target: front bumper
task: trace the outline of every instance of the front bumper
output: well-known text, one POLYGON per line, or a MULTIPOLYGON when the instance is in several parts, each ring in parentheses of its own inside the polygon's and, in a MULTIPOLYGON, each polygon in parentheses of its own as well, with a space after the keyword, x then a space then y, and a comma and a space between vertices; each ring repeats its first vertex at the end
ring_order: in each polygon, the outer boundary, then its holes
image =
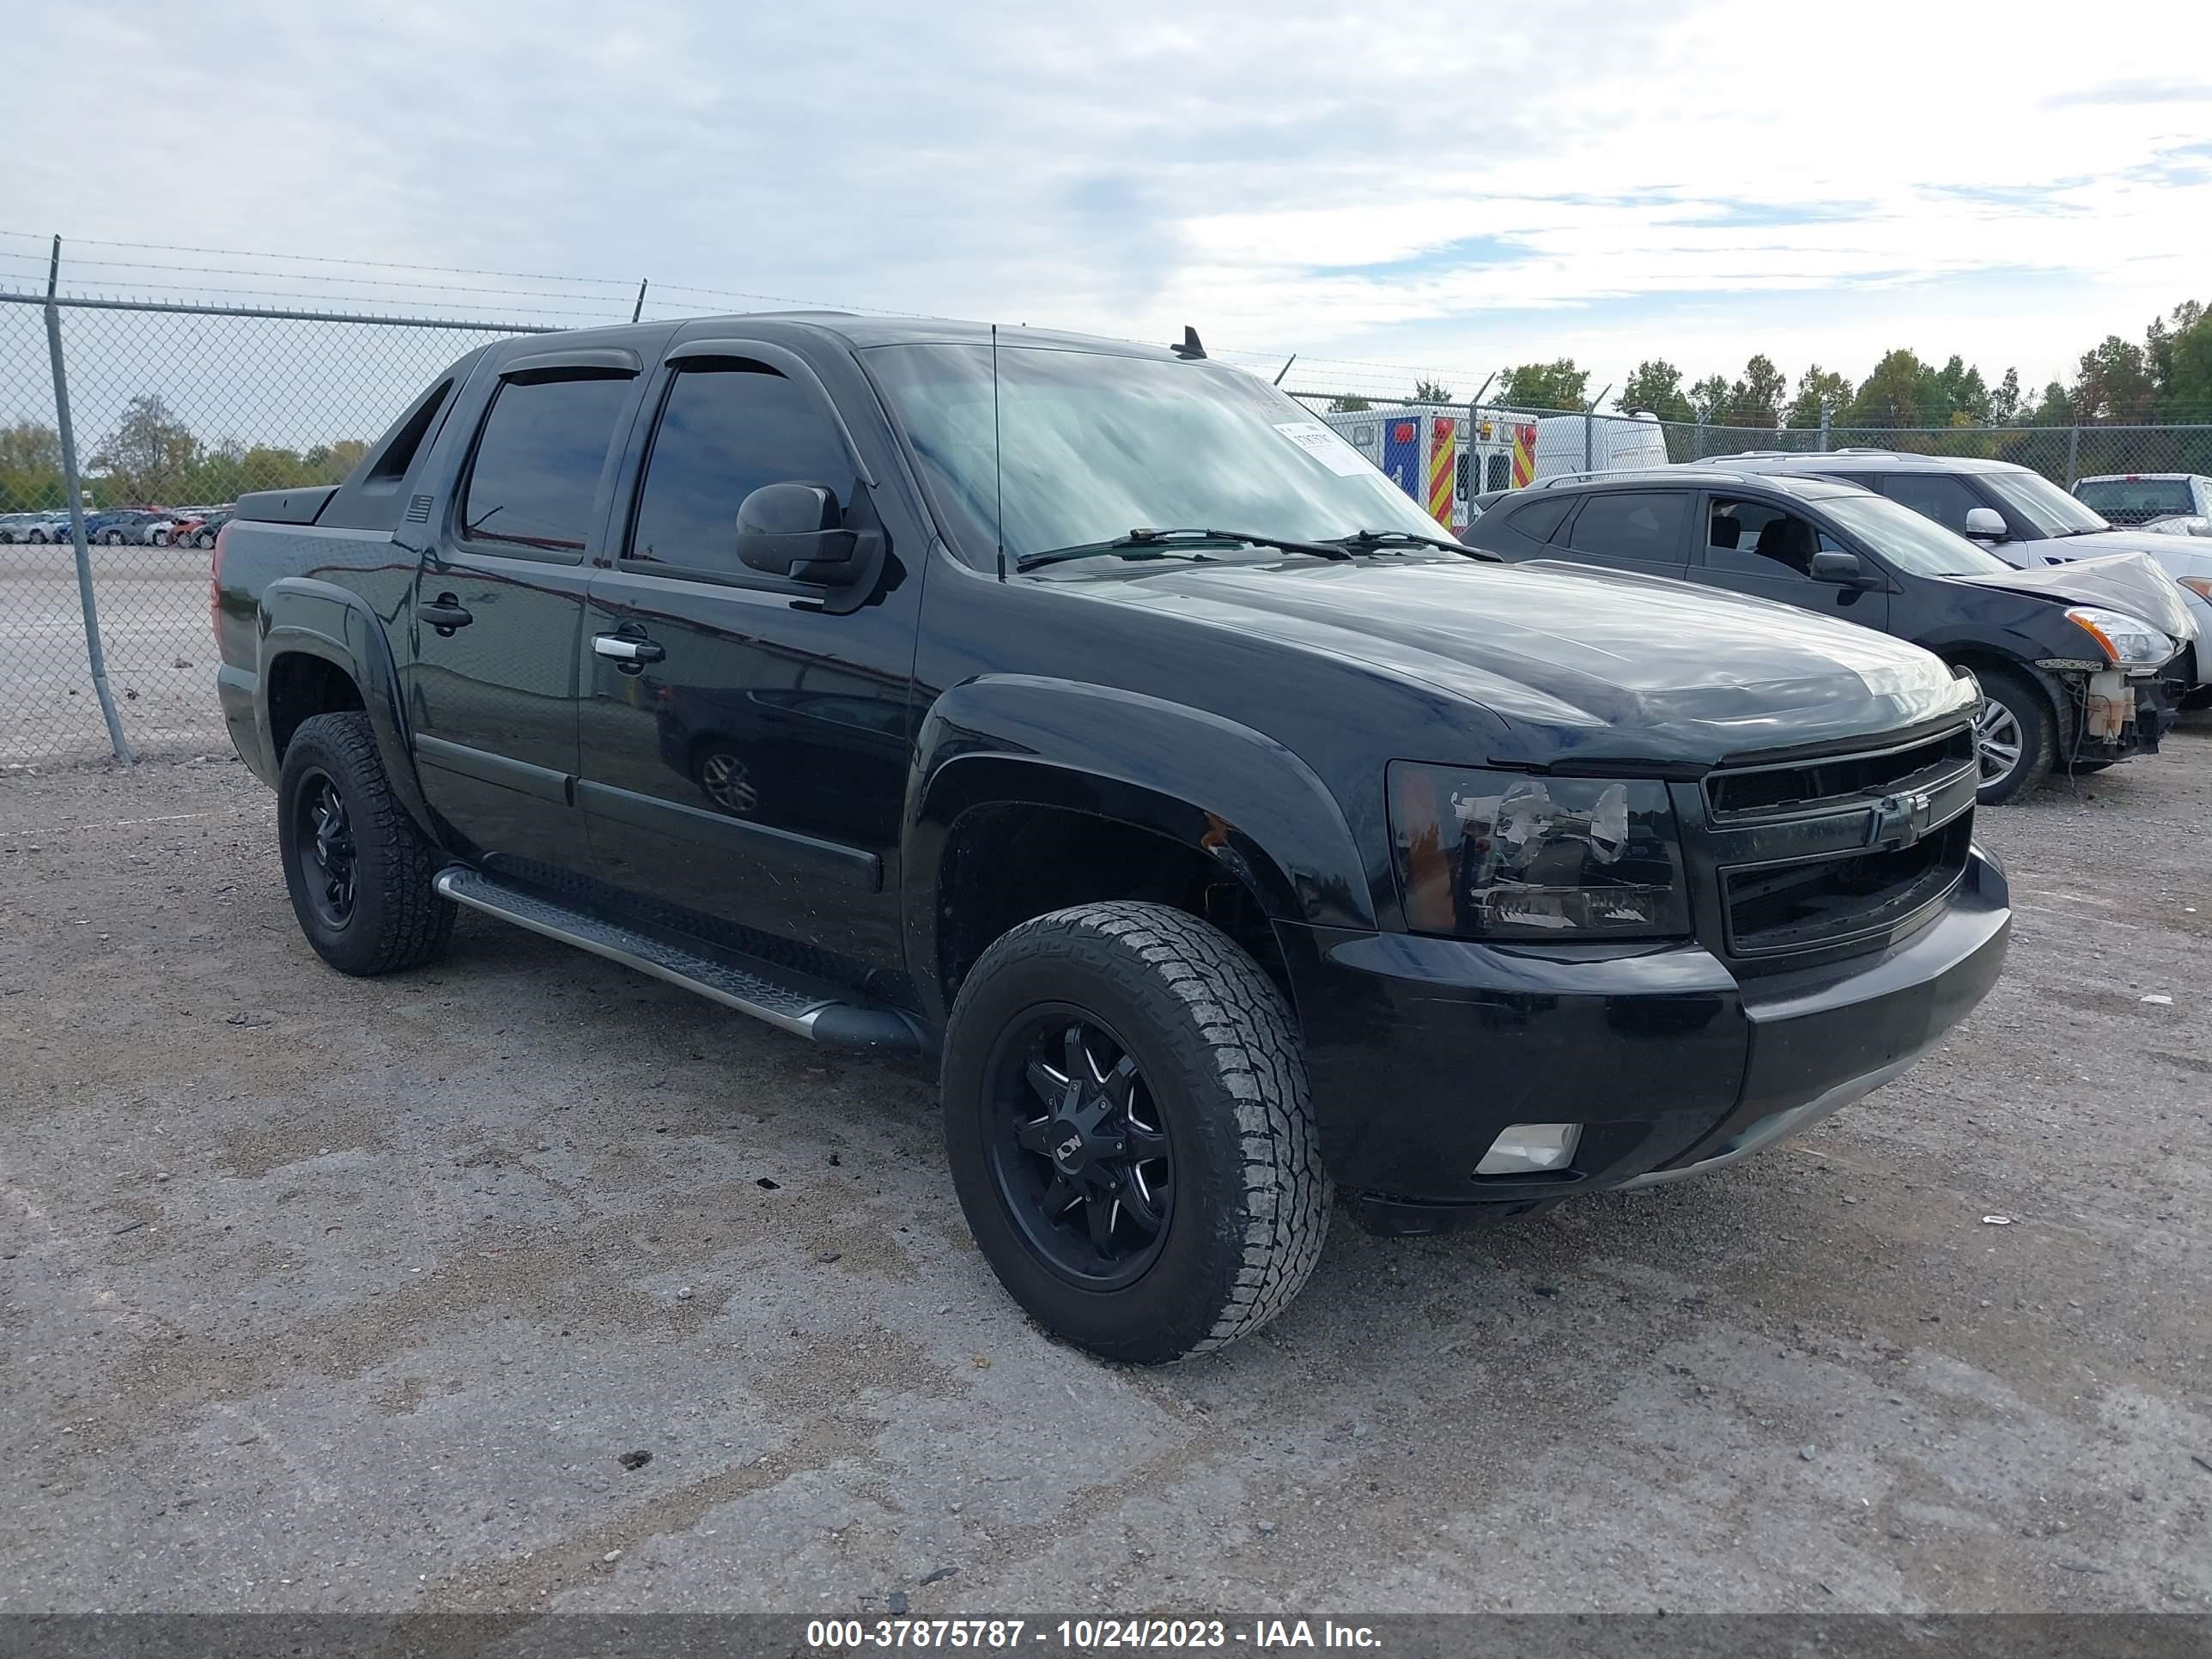
POLYGON ((1373 1223, 1414 1232, 1542 1207, 1573 1194, 1670 1180, 1746 1157, 1877 1088, 1910 1066, 1980 1001, 1998 976, 2009 935, 2008 890, 1999 868, 1977 848, 1951 898, 1931 921, 1887 950, 1822 966, 1739 978, 1719 958, 1697 945, 1504 947, 1419 936, 1285 928, 1325 1164, 1373 1223), (1539 1175, 1477 1176, 1474 1168, 1501 1130, 1517 1122, 1571 1122, 1584 1125, 1572 1168, 1539 1175))

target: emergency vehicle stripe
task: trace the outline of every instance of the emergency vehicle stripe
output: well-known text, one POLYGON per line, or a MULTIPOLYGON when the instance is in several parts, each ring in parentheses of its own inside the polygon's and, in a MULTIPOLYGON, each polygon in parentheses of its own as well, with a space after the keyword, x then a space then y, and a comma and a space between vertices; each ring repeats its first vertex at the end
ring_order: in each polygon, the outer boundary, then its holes
POLYGON ((1536 429, 1533 424, 1522 423, 1513 427, 1511 471, 1511 484, 1515 489, 1525 487, 1533 482, 1534 449, 1536 429))
POLYGON ((1456 459, 1456 422, 1450 418, 1433 418, 1429 462, 1428 506, 1432 516, 1446 529, 1450 527, 1456 459))

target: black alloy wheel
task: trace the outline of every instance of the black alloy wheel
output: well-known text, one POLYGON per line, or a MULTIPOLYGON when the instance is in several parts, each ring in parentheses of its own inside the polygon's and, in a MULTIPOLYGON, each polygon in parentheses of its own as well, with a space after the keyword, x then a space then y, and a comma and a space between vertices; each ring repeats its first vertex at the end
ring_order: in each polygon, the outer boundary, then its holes
POLYGON ((990 1066, 990 1160, 1000 1193, 1031 1248, 1056 1273, 1088 1290, 1117 1290, 1139 1279, 1157 1260, 1173 1216, 1174 1161, 1170 1141, 1136 1057, 1101 1019, 1069 1004, 1051 1004, 1037 1009, 1004 1034, 990 1066))
POLYGON ((302 781, 295 799, 295 842, 303 890, 320 923, 335 933, 350 923, 355 909, 357 848, 344 799, 330 774, 314 767, 302 781))

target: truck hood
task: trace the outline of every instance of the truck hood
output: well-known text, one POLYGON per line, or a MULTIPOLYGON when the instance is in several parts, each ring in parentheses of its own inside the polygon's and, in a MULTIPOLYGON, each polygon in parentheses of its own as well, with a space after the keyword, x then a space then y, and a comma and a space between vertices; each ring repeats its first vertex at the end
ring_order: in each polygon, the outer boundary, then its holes
MULTIPOLYGON (((1680 581, 1547 561, 1507 565, 1388 558, 1333 563, 1198 563, 1077 578, 1066 586, 1109 603, 1147 608, 1381 671, 1480 705, 1504 725, 1487 758, 1507 763, 1632 761, 1707 764, 1747 755, 1879 737, 1970 711, 1976 694, 1932 653, 1869 629, 1680 581)), ((1453 759, 1447 732, 1405 732, 1387 738, 1405 758, 1453 759)))
MULTIPOLYGON (((2132 614, 2184 643, 2194 637, 2197 630, 2187 608, 2185 592, 2165 567, 2145 552, 2128 551, 2078 557, 2003 574, 1951 579, 1972 585, 2032 592, 2059 603, 2099 605, 2132 614)), ((2034 545, 2077 549, 2106 538, 2086 536, 2034 545)))

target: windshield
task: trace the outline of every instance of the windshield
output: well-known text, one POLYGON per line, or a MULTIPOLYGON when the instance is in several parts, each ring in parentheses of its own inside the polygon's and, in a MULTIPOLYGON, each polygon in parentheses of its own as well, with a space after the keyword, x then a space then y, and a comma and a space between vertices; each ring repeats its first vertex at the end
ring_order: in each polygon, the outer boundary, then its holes
POLYGON ((2111 526, 2083 503, 2038 474, 2023 471, 1980 472, 1978 480, 2045 538, 2108 530, 2111 526))
MULTIPOLYGON (((1367 460, 1294 401, 1247 373, 1216 364, 1033 347, 1000 347, 995 412, 990 346, 920 345, 872 348, 865 355, 916 453, 948 536, 973 562, 989 563, 998 547, 999 501, 1003 495, 1004 549, 1008 559, 1114 540, 1138 527, 1206 526, 1307 541, 1334 539, 1364 530, 1437 536, 1440 526, 1367 460)), ((1234 546, 1206 548, 1206 557, 1243 556, 1234 546)))
POLYGON ((2082 481, 2074 490, 2078 499, 2113 524, 2126 526, 2140 525, 2161 516, 2193 514, 2194 507, 2187 479, 2117 479, 2082 481))
POLYGON ((1860 537, 1888 563, 1906 573, 1929 576, 1978 576, 2008 573, 2012 568, 1993 555, 1913 509, 1881 496, 1853 495, 1823 498, 1819 504, 1835 520, 1860 537))

